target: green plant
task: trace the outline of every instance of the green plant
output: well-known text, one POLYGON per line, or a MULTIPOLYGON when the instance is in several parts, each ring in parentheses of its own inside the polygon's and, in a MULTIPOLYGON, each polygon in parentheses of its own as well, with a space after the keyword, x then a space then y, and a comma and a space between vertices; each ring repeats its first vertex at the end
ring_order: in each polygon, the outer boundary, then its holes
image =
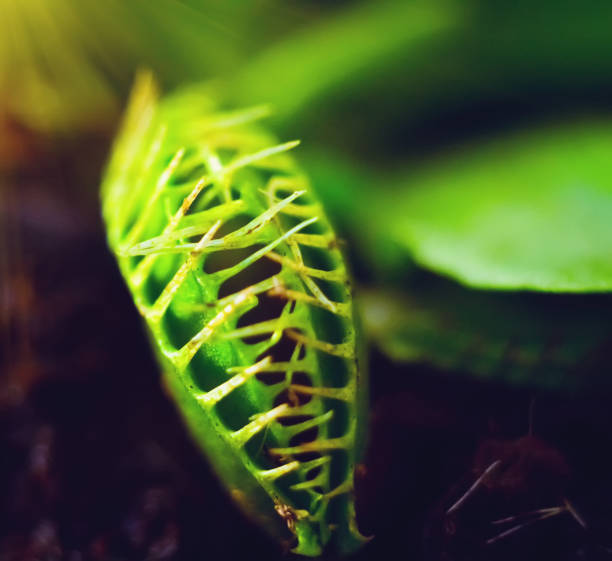
POLYGON ((353 496, 353 472, 363 450, 366 386, 354 319, 350 280, 332 228, 293 160, 285 152, 298 143, 275 144, 271 137, 251 123, 267 112, 262 106, 236 112, 222 112, 212 90, 203 85, 184 90, 159 101, 150 75, 140 77, 110 161, 102 187, 103 211, 108 230, 108 238, 137 307, 147 323, 169 389, 190 428, 234 499, 274 535, 283 540, 293 533, 298 539, 294 552, 316 556, 330 540, 342 552, 352 551, 365 540, 356 527, 353 496))

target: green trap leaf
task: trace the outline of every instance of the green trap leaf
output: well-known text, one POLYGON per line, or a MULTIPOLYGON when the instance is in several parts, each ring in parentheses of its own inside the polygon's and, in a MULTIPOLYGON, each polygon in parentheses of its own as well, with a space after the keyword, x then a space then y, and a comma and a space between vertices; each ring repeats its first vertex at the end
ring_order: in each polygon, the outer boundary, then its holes
POLYGON ((223 111, 209 86, 194 86, 159 100, 150 76, 143 74, 137 84, 103 181, 102 200, 108 239, 136 305, 147 326, 168 388, 190 429, 235 501, 276 538, 293 546, 296 553, 318 556, 329 543, 339 552, 351 552, 365 541, 356 526, 353 493, 353 475, 364 448, 367 385, 354 318, 351 283, 335 234, 307 181, 287 152, 298 142, 280 144, 252 122, 266 113, 265 107, 223 111))

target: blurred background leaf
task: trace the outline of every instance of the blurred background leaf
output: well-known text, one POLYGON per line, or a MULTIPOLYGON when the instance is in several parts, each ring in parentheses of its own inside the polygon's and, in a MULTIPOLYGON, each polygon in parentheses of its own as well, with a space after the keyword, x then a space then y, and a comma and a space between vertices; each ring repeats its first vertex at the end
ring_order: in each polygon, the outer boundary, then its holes
POLYGON ((401 287, 361 289, 359 303, 366 332, 378 348, 394 361, 431 364, 445 371, 462 372, 468 375, 539 388, 562 388, 566 390, 609 384, 606 350, 612 342, 612 336, 607 319, 612 309, 610 296, 566 296, 518 292, 502 293, 467 289, 448 281, 425 275, 415 275, 401 287))
POLYGON ((284 131, 299 129, 301 137, 387 165, 472 134, 531 120, 537 115, 562 115, 578 107, 609 107, 607 92, 612 91, 612 40, 607 22, 612 20, 612 4, 599 0, 584 5, 569 1, 553 2, 493 2, 478 0, 416 0, 407 2, 346 2, 343 9, 331 12, 257 52, 253 52, 237 75, 234 91, 240 102, 250 98, 271 101, 278 107, 277 127, 284 131))
POLYGON ((612 287, 612 176, 610 172, 610 155, 612 151, 612 123, 606 119, 595 121, 564 124, 521 133, 498 141, 491 141, 436 159, 416 168, 387 188, 377 189, 370 208, 390 238, 405 248, 421 266, 446 274, 474 287, 504 289, 525 289, 564 292, 609 291, 612 287))
MULTIPOLYGON (((431 42, 447 35, 462 19, 458 5, 450 2, 416 0, 411 2, 362 2, 302 30, 283 41, 274 43, 247 63, 230 88, 240 103, 269 102, 278 110, 280 123, 294 123, 315 106, 325 104, 329 100, 352 95, 356 89, 369 89, 371 79, 396 78, 388 85, 390 89, 398 86, 398 76, 393 76, 396 61, 404 52, 413 55, 417 62, 426 57, 431 42)), ((404 75, 409 74, 414 65, 404 68, 404 75)))
POLYGON ((569 106, 605 104, 612 87, 612 42, 607 23, 612 17, 612 5, 601 0, 579 5, 573 2, 500 2, 444 0, 315 2, 266 0, 258 2, 203 0, 174 0, 86 3, 75 0, 2 0, 0 26, 0 104, 47 131, 59 126, 66 130, 90 119, 104 122, 101 109, 122 103, 137 66, 150 66, 167 88, 186 81, 222 78, 227 84, 226 93, 237 103, 272 102, 277 111, 276 127, 283 133, 298 133, 303 139, 366 155, 370 161, 404 159, 428 146, 495 125, 502 107, 507 118, 529 120, 536 113, 563 113, 569 106))

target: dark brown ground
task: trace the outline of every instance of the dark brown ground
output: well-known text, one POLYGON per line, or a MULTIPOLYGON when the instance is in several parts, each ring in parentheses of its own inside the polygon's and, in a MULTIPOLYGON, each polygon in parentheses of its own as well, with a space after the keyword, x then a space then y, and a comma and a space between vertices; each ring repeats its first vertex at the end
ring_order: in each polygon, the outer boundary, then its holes
MULTIPOLYGON (((53 148, 37 145, 22 136, 20 164, 5 165, 0 203, 0 236, 2 309, 0 367, 0 561, 45 560, 116 560, 279 559, 287 556, 236 511, 186 434, 172 405, 161 392, 156 368, 137 315, 106 246, 98 213, 96 182, 107 145, 104 137, 53 148)), ((370 453, 358 481, 359 514, 363 531, 376 537, 355 559, 462 560, 612 560, 612 417, 609 394, 571 395, 538 394, 417 368, 395 367, 374 351, 371 360, 372 393, 370 453), (496 527, 491 521, 537 509, 562 505, 565 498, 579 512, 586 530, 567 512, 533 524, 488 546, 485 542, 513 524, 496 527), (496 459, 501 463, 492 475, 452 518, 443 514, 496 459), (535 397, 533 437, 528 438, 530 402, 535 397)))

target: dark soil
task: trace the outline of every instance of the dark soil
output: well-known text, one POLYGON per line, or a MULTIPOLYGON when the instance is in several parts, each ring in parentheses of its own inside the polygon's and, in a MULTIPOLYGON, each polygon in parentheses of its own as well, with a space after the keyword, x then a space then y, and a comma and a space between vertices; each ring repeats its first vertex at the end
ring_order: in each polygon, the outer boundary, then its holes
MULTIPOLYGON (((78 145, 78 160, 64 155, 75 152, 75 146, 56 147, 25 145, 21 164, 5 168, 0 201, 0 234, 2 311, 0 361, 0 561, 115 560, 281 559, 288 556, 237 511, 188 437, 171 402, 164 396, 142 325, 106 246, 97 203, 96 185, 107 144, 105 138, 93 138, 78 145)), ((461 376, 391 364, 374 351, 371 357, 372 398, 370 446, 367 461, 357 474, 358 512, 362 531, 375 537, 354 559, 462 560, 612 560, 612 415, 608 393, 573 395, 531 392, 461 376), (559 506, 559 512, 502 537, 502 532, 538 516, 525 513, 559 506), (490 473, 465 501, 450 509, 486 470, 490 473), (511 516, 519 517, 505 523, 492 523, 511 516)))

